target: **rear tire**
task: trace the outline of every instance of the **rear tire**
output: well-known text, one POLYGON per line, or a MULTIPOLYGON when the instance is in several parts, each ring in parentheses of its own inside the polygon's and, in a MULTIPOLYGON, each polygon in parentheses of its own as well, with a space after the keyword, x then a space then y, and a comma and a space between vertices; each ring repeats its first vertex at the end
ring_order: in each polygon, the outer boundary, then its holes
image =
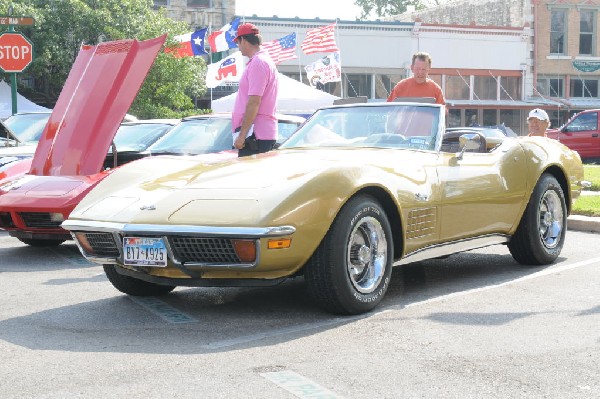
POLYGON ((554 262, 560 254, 564 243, 567 225, 567 212, 566 203, 563 191, 556 178, 549 174, 543 174, 536 185, 516 232, 509 242, 508 247, 513 258, 522 265, 546 265, 554 262))
POLYGON ((167 294, 175 289, 177 286, 163 285, 155 284, 120 274, 116 270, 116 266, 108 264, 103 265, 106 276, 113 286, 119 291, 132 296, 158 296, 167 294))
POLYGON ((387 291, 391 275, 393 252, 391 228, 386 215, 380 204, 372 196, 361 195, 349 200, 342 208, 332 224, 327 234, 305 267, 305 279, 307 283, 309 294, 315 302, 331 313, 347 315, 358 314, 370 311, 378 305, 387 291))

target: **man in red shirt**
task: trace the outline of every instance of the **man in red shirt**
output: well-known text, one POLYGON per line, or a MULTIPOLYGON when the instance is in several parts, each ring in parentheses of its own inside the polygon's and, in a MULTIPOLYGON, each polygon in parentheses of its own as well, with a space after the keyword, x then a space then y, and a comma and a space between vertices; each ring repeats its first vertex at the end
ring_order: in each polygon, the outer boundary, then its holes
POLYGON ((431 68, 431 58, 429 54, 424 52, 418 52, 413 55, 412 60, 411 69, 413 76, 402 80, 394 87, 387 100, 389 103, 399 97, 427 97, 434 98, 436 103, 441 104, 445 104, 443 93, 439 85, 427 77, 431 68))

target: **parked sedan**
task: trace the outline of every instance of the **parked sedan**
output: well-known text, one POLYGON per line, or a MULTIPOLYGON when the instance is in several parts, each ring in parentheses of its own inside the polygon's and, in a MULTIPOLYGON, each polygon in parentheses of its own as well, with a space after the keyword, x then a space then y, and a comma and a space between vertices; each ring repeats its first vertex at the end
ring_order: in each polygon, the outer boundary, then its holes
POLYGON ((35 151, 38 142, 50 116, 50 112, 31 112, 27 113, 17 113, 0 122, 0 167, 15 161, 32 156, 35 151))
MULTIPOLYGON (((181 123, 164 137, 149 147, 147 152, 153 155, 169 154, 174 155, 195 155, 219 152, 233 149, 231 115, 227 113, 217 113, 184 118, 181 123)), ((278 144, 283 143, 306 119, 301 117, 292 115, 278 114, 278 144)))
POLYGON ((61 226, 72 232, 85 258, 103 265, 107 277, 116 289, 130 295, 164 295, 178 286, 274 286, 289 278, 303 275, 311 298, 326 310, 340 314, 359 314, 375 308, 389 288, 392 266, 438 257, 495 244, 506 244, 516 261, 527 266, 553 263, 560 254, 566 235, 566 218, 582 189, 583 169, 579 155, 555 141, 539 137, 499 138, 499 145, 488 146, 484 136, 470 132, 456 136, 445 136, 445 107, 435 104, 409 103, 378 103, 334 106, 316 111, 278 150, 250 157, 207 161, 197 157, 148 157, 117 169, 85 197, 61 226), (457 142, 457 149, 444 150, 457 142))
POLYGON ((60 227, 61 222, 66 219, 79 200, 96 184, 111 173, 111 169, 146 155, 144 151, 179 123, 179 119, 156 119, 122 123, 119 127, 109 153, 106 157, 103 168, 98 170, 96 174, 86 175, 37 176, 27 174, 32 160, 26 159, 7 165, 4 171, 0 169, 0 228, 7 230, 10 235, 29 245, 36 246, 48 246, 57 245, 70 238, 70 234, 60 227))

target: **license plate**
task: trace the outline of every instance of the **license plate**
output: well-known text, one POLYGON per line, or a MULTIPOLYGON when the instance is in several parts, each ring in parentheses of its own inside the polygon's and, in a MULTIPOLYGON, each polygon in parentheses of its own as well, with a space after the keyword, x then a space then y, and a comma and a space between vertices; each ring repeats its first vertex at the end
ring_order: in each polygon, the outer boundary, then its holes
POLYGON ((161 238, 137 237, 124 237, 123 242, 124 264, 134 266, 142 266, 167 267, 167 259, 166 246, 161 238))

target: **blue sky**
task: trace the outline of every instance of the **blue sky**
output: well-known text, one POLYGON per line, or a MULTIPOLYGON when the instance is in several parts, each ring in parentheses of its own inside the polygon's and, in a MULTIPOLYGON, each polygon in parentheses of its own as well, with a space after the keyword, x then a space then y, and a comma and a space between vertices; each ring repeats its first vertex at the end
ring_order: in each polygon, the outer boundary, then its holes
POLYGON ((280 0, 236 0, 236 15, 251 16, 255 14, 259 17, 270 17, 274 15, 283 18, 292 18, 297 16, 301 18, 313 18, 318 17, 322 19, 332 19, 339 18, 343 20, 355 20, 360 14, 360 9, 354 4, 354 0, 302 0, 298 1, 280 0))

